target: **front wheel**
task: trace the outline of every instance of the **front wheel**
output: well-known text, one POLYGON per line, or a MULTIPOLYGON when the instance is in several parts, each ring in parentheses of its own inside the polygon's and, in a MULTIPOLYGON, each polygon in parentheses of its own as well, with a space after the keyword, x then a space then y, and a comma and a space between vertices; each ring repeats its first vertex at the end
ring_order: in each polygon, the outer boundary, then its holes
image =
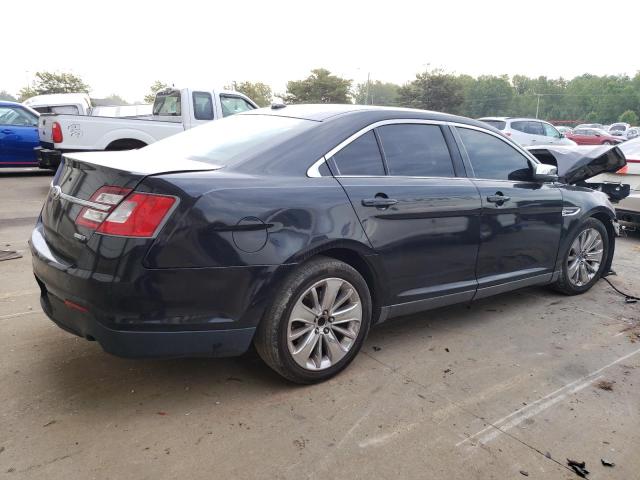
POLYGON ((297 383, 316 383, 334 376, 348 365, 359 351, 369 330, 371 315, 371 296, 366 282, 356 270, 343 262, 321 256, 302 265, 286 279, 259 326, 254 343, 259 354, 268 365, 284 377, 297 383))
POLYGON ((583 293, 590 289, 602 275, 604 270, 609 251, 609 238, 605 226, 598 220, 594 218, 589 218, 578 228, 569 244, 569 248, 564 253, 560 277, 552 286, 557 290, 568 295, 574 295, 583 293))
POLYGON ((603 145, 612 145, 613 143, 609 141, 605 141, 604 140, 603 145))

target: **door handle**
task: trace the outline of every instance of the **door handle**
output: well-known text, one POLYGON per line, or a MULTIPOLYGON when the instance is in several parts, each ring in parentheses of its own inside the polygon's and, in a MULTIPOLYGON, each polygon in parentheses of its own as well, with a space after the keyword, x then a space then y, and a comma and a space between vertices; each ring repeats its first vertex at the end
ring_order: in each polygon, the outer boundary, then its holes
POLYGON ((0 133, 6 134, 10 134, 14 133, 13 130, 9 129, 2 129, 4 130, 0 130, 0 133))
POLYGON ((503 204, 505 202, 510 200, 510 197, 508 196, 503 195, 503 194, 499 192, 494 195, 491 195, 487 197, 487 201, 493 203, 495 203, 499 205, 503 204))
POLYGON ((381 197, 376 197, 378 198, 362 199, 362 206, 373 207, 388 207, 397 204, 399 200, 381 197))

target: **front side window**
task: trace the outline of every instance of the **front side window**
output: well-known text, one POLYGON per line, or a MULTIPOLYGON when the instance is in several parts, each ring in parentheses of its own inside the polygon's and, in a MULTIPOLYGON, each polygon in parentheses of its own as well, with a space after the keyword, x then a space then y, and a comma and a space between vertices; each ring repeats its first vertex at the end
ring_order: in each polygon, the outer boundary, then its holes
POLYGON ((195 119, 200 120, 213 120, 214 118, 213 103, 212 98, 210 93, 206 92, 193 92, 193 101, 194 115, 195 119))
POLYGON ((32 126, 37 125, 37 117, 31 113, 19 107, 14 107, 0 106, 0 125, 23 126, 32 126))
POLYGON ((530 180, 532 167, 528 159, 513 147, 504 141, 490 134, 466 128, 457 128, 468 155, 476 177, 485 179, 508 180, 530 180))
POLYGON ((385 156, 390 175, 405 176, 448 177, 455 176, 449 151, 440 127, 436 125, 406 124, 381 126, 377 130, 385 156))
POLYGON ((546 124, 542 124, 544 128, 545 137, 546 136, 556 138, 560 138, 560 134, 553 126, 546 124))
POLYGON ((342 149, 332 157, 340 175, 371 176, 381 176, 385 175, 381 154, 373 130, 362 135, 342 149))
POLYGON ((246 111, 255 109, 255 107, 242 98, 237 96, 221 95, 220 97, 223 115, 225 117, 229 116, 246 111))

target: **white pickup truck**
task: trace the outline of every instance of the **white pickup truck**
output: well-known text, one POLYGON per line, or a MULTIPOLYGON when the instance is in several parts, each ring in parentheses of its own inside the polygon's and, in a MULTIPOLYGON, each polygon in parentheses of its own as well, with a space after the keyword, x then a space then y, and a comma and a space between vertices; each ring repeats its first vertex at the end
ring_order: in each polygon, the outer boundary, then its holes
POLYGON ((122 118, 57 114, 44 114, 39 117, 38 128, 40 147, 37 148, 40 168, 50 169, 58 167, 62 154, 69 152, 137 149, 164 138, 210 121, 220 119, 243 111, 259 108, 252 100, 239 92, 188 88, 179 89, 169 88, 156 93, 152 115, 122 118))

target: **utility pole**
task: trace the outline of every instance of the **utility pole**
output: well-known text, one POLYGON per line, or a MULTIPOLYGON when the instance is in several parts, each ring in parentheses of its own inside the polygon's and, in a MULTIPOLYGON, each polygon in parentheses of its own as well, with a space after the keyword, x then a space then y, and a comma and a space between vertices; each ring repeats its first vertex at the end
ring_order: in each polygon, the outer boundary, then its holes
POLYGON ((368 105, 370 89, 370 72, 368 72, 367 77, 367 85, 365 101, 365 105, 368 105))
POLYGON ((543 95, 541 94, 536 94, 537 96, 537 102, 536 113, 535 118, 538 119, 539 115, 540 97, 543 95))

